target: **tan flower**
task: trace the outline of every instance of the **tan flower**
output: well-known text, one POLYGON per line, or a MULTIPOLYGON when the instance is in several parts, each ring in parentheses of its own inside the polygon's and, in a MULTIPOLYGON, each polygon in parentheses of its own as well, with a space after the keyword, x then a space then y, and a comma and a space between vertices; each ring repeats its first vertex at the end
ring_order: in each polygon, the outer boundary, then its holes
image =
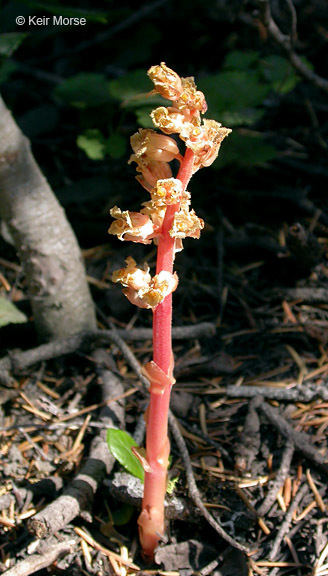
POLYGON ((153 110, 150 115, 155 127, 160 129, 166 134, 179 133, 182 129, 186 118, 184 113, 176 108, 172 107, 166 107, 162 106, 153 110))
MULTIPOLYGON (((193 209, 189 211, 188 204, 180 207, 179 211, 175 213, 173 222, 172 227, 169 232, 170 236, 177 239, 183 239, 187 237, 190 237, 198 239, 200 236, 200 232, 204 227, 204 220, 198 217, 193 209)), ((178 244, 177 251, 183 247, 178 244)))
POLYGON ((163 179, 172 177, 172 171, 170 166, 167 162, 163 162, 154 160, 147 160, 140 158, 133 154, 130 158, 129 163, 133 162, 133 161, 137 163, 137 167, 136 170, 142 174, 135 177, 141 185, 148 191, 150 192, 155 185, 158 179, 163 179))
POLYGON ((179 150, 175 140, 174 140, 168 136, 159 134, 153 130, 149 129, 139 129, 139 131, 132 136, 130 140, 131 142, 131 146, 137 158, 142 158, 148 161, 155 161, 170 162, 179 154, 179 150))
POLYGON ((150 283, 148 290, 143 295, 143 299, 145 303, 147 303, 149 308, 154 308, 164 300, 166 296, 167 296, 176 290, 178 283, 178 278, 176 273, 172 274, 166 271, 162 271, 153 277, 150 283))
POLYGON ((178 278, 176 273, 172 274, 166 271, 162 271, 157 275, 152 278, 149 272, 149 267, 145 264, 143 270, 137 267, 135 260, 129 256, 126 260, 127 267, 114 271, 112 275, 112 281, 121 283, 124 288, 123 293, 131 303, 141 308, 155 308, 167 296, 175 290, 178 284, 178 278))
POLYGON ((149 272, 149 268, 146 263, 143 270, 136 266, 136 262, 133 258, 129 256, 126 260, 127 267, 119 269, 113 272, 112 277, 112 281, 115 283, 121 283, 124 287, 128 287, 136 291, 141 290, 147 290, 149 286, 151 280, 151 276, 149 272))
POLYGON ((183 129, 180 133, 180 138, 184 140, 187 147, 191 149, 196 155, 194 163, 194 172, 200 168, 211 165, 217 157, 222 141, 231 131, 230 129, 222 127, 221 124, 213 120, 204 119, 202 126, 194 126, 190 123, 185 123, 183 129))
POLYGON ((183 91, 178 99, 176 104, 179 109, 187 108, 190 110, 196 110, 205 113, 207 110, 207 104, 203 92, 198 91, 193 77, 182 78, 182 83, 183 91))
POLYGON ((142 213, 126 211, 122 211, 119 207, 115 206, 110 210, 110 214, 115 220, 111 225, 108 231, 109 234, 117 235, 121 241, 128 240, 139 243, 150 244, 152 239, 157 232, 152 221, 149 216, 142 213))
MULTIPOLYGON (((150 217, 156 230, 158 230, 159 234, 165 214, 166 208, 165 204, 160 204, 151 200, 147 201, 142 204, 143 208, 141 209, 141 213, 146 215, 150 217)), ((153 239, 156 240, 156 238, 153 239)))
POLYGON ((160 65, 152 66, 148 71, 148 75, 154 84, 155 87, 154 92, 158 93, 165 98, 169 100, 174 101, 178 99, 183 90, 182 85, 181 79, 178 74, 168 67, 163 61, 160 65))
POLYGON ((162 179, 158 180, 155 186, 151 192, 151 197, 154 204, 158 206, 168 205, 172 204, 176 204, 180 201, 183 190, 182 184, 180 180, 172 178, 167 179, 162 179))

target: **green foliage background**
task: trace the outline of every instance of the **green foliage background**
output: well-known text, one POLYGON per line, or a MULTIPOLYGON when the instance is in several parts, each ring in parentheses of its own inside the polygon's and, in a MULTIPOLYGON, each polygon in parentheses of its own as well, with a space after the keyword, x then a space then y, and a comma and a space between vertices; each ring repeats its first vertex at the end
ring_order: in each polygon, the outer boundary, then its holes
MULTIPOLYGON (((206 3, 200 0, 150 0, 146 2, 102 0, 36 2, 32 0, 6 0, 1 3, 0 34, 0 91, 22 129, 31 141, 35 156, 63 205, 83 247, 107 243, 116 248, 115 240, 106 235, 109 224, 108 208, 116 203, 124 209, 138 209, 146 197, 134 178, 134 167, 127 164, 130 153, 129 139, 139 126, 150 127, 149 111, 161 102, 160 98, 146 96, 152 86, 145 73, 151 65, 164 61, 182 76, 194 76, 200 89, 205 92, 208 103, 208 116, 233 129, 232 133, 224 143, 218 159, 210 169, 200 171, 192 181, 193 206, 214 231, 223 214, 237 225, 252 222, 261 225, 268 217, 272 222, 281 219, 281 211, 274 198, 286 198, 286 221, 294 219, 289 201, 296 189, 320 191, 327 187, 326 154, 321 143, 327 139, 327 109, 325 95, 297 75, 282 51, 268 38, 259 22, 256 0, 217 0, 206 3), (51 21, 53 15, 86 19, 86 26, 53 26, 51 21), (50 17, 50 25, 28 25, 29 16, 50 17), (14 22, 18 15, 24 16, 27 23, 21 27, 14 22), (315 129, 309 106, 315 110, 315 129)), ((328 22, 327 2, 299 0, 296 7, 299 42, 295 45, 306 65, 328 78, 326 51, 328 22)), ((291 31, 291 19, 285 2, 277 2, 274 9, 274 17, 285 34, 291 31)), ((214 243, 213 236, 205 234, 201 246, 210 254, 214 243)), ((191 240, 193 255, 200 249, 191 240)))

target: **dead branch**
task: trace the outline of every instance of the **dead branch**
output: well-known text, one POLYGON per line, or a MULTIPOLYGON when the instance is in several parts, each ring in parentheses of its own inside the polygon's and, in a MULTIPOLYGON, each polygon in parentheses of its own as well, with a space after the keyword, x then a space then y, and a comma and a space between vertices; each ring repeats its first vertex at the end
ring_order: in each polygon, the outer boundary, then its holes
POLYGON ((291 424, 289 424, 285 418, 278 413, 278 411, 270 406, 263 400, 259 405, 259 408, 270 422, 271 422, 283 436, 294 442, 296 448, 307 458, 326 473, 328 472, 328 463, 327 458, 323 457, 313 444, 311 441, 311 437, 305 432, 299 432, 294 429, 291 424))
MULTIPOLYGON (((104 479, 110 472, 115 462, 114 458, 108 450, 106 439, 106 429, 110 427, 118 427, 123 428, 124 414, 124 406, 118 402, 102 408, 100 415, 104 428, 93 440, 88 458, 80 471, 62 495, 29 520, 27 526, 29 531, 41 539, 60 530, 78 516, 89 511, 98 488, 104 479)), ((103 384, 103 397, 105 401, 123 393, 123 386, 116 376, 111 372, 103 368, 104 353, 98 350, 93 354, 98 366, 98 371, 103 384)))
POLYGON ((278 554, 281 543, 285 535, 289 531, 294 513, 303 498, 308 491, 309 490, 307 484, 304 484, 299 490, 295 496, 281 525, 274 541, 272 545, 271 551, 269 557, 270 560, 274 560, 278 554))
POLYGON ((315 73, 306 65, 295 51, 294 51, 292 42, 289 36, 283 34, 273 19, 269 0, 257 0, 260 12, 260 17, 263 24, 272 38, 283 50, 287 55, 291 63, 303 78, 310 82, 320 89, 327 93, 328 93, 328 81, 315 73))
POLYGON ((206 520, 222 539, 235 548, 246 554, 248 553, 248 549, 232 538, 222 527, 207 510, 202 501, 194 476, 188 450, 174 415, 170 411, 169 418, 169 423, 171 431, 180 453, 183 462, 187 480, 189 496, 194 503, 199 509, 206 520))
MULTIPOLYGON (((27 368, 36 363, 44 361, 64 355, 71 354, 78 350, 89 349, 92 344, 104 344, 113 343, 120 347, 126 346, 124 340, 136 341, 137 340, 145 340, 151 338, 151 329, 132 329, 131 331, 114 329, 108 330, 98 330, 78 333, 68 338, 59 339, 26 351, 10 354, 0 360, 0 381, 7 383, 9 378, 9 370, 14 373, 27 368)), ((206 337, 214 336, 215 330, 215 326, 211 323, 205 323, 195 324, 197 325, 177 327, 173 328, 173 338, 180 339, 206 337)), ((128 349, 125 347, 125 353, 128 354, 128 349)))
POLYGON ((58 544, 46 545, 42 545, 42 552, 33 554, 20 562, 16 563, 16 565, 3 573, 3 576, 28 576, 37 572, 50 566, 59 558, 67 554, 71 553, 76 544, 75 540, 67 540, 58 544))
POLYGON ((243 386, 227 385, 225 392, 229 398, 256 398, 260 396, 272 400, 291 402, 310 402, 318 398, 322 398, 324 400, 328 400, 328 392, 326 383, 319 385, 307 381, 305 386, 296 386, 293 388, 276 388, 272 386, 243 386))
POLYGON ((255 397, 249 402, 247 415, 246 416, 244 426, 237 443, 236 442, 235 451, 236 456, 235 461, 235 466, 241 471, 250 470, 252 462, 256 458, 260 448, 261 439, 260 430, 260 420, 256 409, 257 407, 257 398, 255 397))
POLYGON ((294 443, 290 440, 288 440, 285 447, 282 458, 280 466, 278 470, 275 478, 269 491, 264 500, 258 509, 257 512, 260 517, 264 517, 273 505, 276 500, 276 496, 280 489, 283 485, 287 477, 289 472, 292 459, 294 452, 294 443))

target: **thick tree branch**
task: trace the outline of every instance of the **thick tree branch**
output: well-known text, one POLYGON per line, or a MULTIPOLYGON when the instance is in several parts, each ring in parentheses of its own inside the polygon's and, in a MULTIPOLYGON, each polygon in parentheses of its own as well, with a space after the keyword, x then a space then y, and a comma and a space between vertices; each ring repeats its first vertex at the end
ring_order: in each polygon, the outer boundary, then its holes
POLYGON ((26 276, 36 327, 41 340, 50 340, 66 337, 87 329, 94 329, 96 325, 94 308, 85 276, 84 268, 78 243, 61 207, 33 157, 29 142, 20 130, 0 96, 0 216, 6 223, 20 257, 26 276))

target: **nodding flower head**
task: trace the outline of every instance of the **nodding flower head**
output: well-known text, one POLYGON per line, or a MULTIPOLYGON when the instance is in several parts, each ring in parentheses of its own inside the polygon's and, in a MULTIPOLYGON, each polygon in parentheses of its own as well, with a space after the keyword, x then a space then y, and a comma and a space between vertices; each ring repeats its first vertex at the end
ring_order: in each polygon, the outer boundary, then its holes
POLYGON ((115 283, 121 283, 124 287, 128 287, 134 290, 147 290, 148 287, 151 280, 151 276, 149 272, 149 268, 146 263, 143 270, 136 266, 136 262, 133 258, 129 256, 126 260, 126 267, 117 270, 113 272, 112 277, 112 281, 115 283))
POLYGON ((193 209, 189 210, 189 202, 183 202, 181 205, 180 210, 175 213, 173 223, 171 228, 169 231, 170 236, 177 239, 183 239, 187 237, 199 239, 201 230, 204 228, 204 220, 198 217, 193 209))
POLYGON ((177 289, 178 282, 178 278, 176 273, 172 274, 163 270, 152 278, 149 273, 149 267, 145 264, 143 270, 137 267, 134 259, 129 256, 126 260, 127 266, 113 272, 112 277, 114 283, 120 282, 124 288, 123 293, 131 303, 141 308, 153 309, 159 304, 170 294, 177 289))
POLYGON ((139 129, 139 131, 132 136, 130 140, 131 142, 131 146, 137 158, 142 158, 147 160, 151 160, 166 162, 170 162, 179 155, 179 150, 175 140, 165 135, 159 134, 153 130, 149 129, 139 129))
POLYGON ((194 172, 198 170, 199 168, 211 165, 217 157, 222 141, 232 130, 225 128, 219 123, 213 120, 208 119, 204 119, 202 126, 194 126, 193 124, 186 122, 180 134, 180 138, 184 140, 187 147, 191 149, 195 153, 194 172))
POLYGON ((178 99, 181 94, 183 90, 182 83, 180 76, 166 65, 163 61, 160 65, 152 66, 148 71, 148 75, 154 84, 154 92, 158 93, 165 98, 169 100, 174 101, 178 99))
POLYGON ((151 116, 154 126, 159 129, 166 134, 179 133, 183 128, 184 123, 186 118, 184 112, 174 107, 167 107, 161 106, 151 111, 151 116))
POLYGON ((138 158, 135 154, 130 157, 129 163, 134 162, 138 163, 136 169, 140 174, 136 176, 137 181, 148 191, 150 192, 155 185, 158 179, 163 179, 172 177, 172 171, 170 165, 166 162, 159 161, 153 160, 147 160, 142 158, 138 158))
POLYGON ((155 186, 151 192, 151 198, 154 204, 158 206, 161 206, 173 204, 178 204, 180 201, 182 196, 183 190, 182 184, 180 180, 172 178, 167 179, 162 179, 158 180, 155 186))
POLYGON ((108 231, 109 234, 117 235, 120 240, 129 240, 137 243, 150 244, 152 239, 157 233, 156 227, 149 216, 142 213, 126 211, 121 211, 120 207, 114 206, 110 211, 110 215, 115 219, 112 223, 108 231))
POLYGON ((199 111, 204 114, 207 110, 207 104, 203 92, 198 91, 193 77, 188 77, 186 78, 182 78, 182 82, 183 90, 177 102, 177 107, 180 109, 188 108, 191 111, 199 111))

